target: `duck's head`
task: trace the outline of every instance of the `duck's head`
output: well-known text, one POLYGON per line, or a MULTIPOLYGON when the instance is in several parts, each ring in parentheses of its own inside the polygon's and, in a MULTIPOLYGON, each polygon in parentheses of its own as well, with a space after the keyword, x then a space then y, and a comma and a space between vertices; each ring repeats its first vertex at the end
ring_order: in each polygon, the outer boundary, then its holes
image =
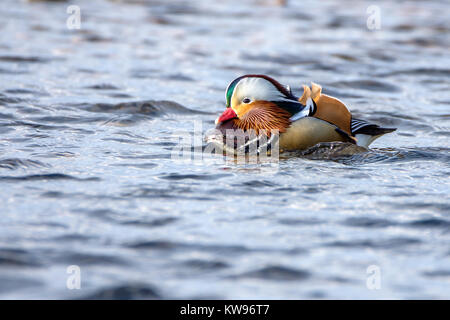
POLYGON ((301 104, 293 94, 288 86, 284 86, 274 79, 265 75, 244 75, 233 80, 228 86, 226 90, 226 109, 220 117, 216 119, 216 124, 219 125, 235 118, 235 123, 250 121, 247 125, 237 126, 243 129, 249 128, 254 124, 259 128, 271 128, 270 123, 265 127, 264 122, 277 122, 278 120, 288 122, 290 117, 302 110, 305 106, 301 104))

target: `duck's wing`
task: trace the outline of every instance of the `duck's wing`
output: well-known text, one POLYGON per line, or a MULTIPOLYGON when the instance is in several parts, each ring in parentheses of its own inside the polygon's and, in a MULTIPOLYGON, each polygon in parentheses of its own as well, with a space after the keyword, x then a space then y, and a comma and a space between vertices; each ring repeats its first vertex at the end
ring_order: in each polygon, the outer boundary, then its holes
POLYGON ((312 98, 315 104, 315 111, 309 115, 315 117, 333 124, 349 135, 351 135, 351 114, 345 104, 338 99, 321 93, 322 87, 316 83, 311 83, 311 89, 307 86, 303 86, 304 90, 302 97, 298 101, 305 105, 309 98, 312 98))
POLYGON ((353 118, 350 112, 343 102, 336 98, 323 94, 321 86, 311 82, 311 88, 307 86, 303 86, 304 90, 303 95, 298 99, 301 104, 310 105, 311 98, 313 102, 313 106, 306 108, 302 112, 304 113, 308 111, 308 116, 314 117, 329 122, 337 127, 336 131, 348 141, 353 142, 356 140, 357 145, 362 146, 367 148, 373 141, 384 134, 392 132, 396 130, 395 128, 383 128, 378 125, 362 120, 353 118))
POLYGON ((362 146, 367 148, 374 140, 387 133, 393 132, 397 128, 384 128, 377 125, 364 120, 352 118, 351 123, 351 134, 355 137, 357 141, 357 145, 362 146))

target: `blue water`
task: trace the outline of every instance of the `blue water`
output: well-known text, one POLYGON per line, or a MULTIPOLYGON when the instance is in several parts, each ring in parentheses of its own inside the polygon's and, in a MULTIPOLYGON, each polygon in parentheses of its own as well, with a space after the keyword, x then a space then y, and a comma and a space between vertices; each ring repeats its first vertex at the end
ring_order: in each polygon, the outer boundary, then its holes
POLYGON ((380 10, 380 29, 368 30, 366 22, 371 1, 288 1, 286 6, 275 5, 276 1, 225 1, 213 4, 208 1, 21 1, 5 0, 0 6, 0 299, 154 298, 359 299, 450 298, 450 143, 450 109, 449 6, 446 1, 376 2, 380 10), (214 126, 214 120, 224 109, 224 90, 230 81, 244 73, 267 73, 297 91, 311 80, 322 85, 325 92, 341 98, 357 117, 399 129, 377 140, 365 153, 343 144, 322 145, 305 153, 283 155, 278 164, 240 164, 210 155, 199 161, 173 160, 172 151, 180 141, 180 132, 193 132, 195 122, 204 131, 214 126), (75 4, 81 8, 81 30, 67 30, 67 6, 75 4), (81 272, 81 289, 67 289, 68 266, 77 265, 81 272), (370 265, 378 269, 379 285, 374 288, 366 283, 371 279, 370 265))

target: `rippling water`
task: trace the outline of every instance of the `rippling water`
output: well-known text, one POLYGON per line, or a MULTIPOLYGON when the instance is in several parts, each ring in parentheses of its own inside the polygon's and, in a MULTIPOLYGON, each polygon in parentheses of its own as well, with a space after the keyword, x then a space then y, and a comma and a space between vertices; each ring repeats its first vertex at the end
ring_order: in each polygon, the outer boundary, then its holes
POLYGON ((366 28, 368 1, 288 1, 287 6, 275 6, 276 1, 224 1, 213 5, 208 1, 88 1, 60 2, 6 0, 0 3, 0 78, 0 298, 450 298, 450 270, 449 131, 450 109, 449 6, 447 1, 375 2, 381 10, 380 30, 366 28), (277 167, 216 162, 209 158, 197 162, 175 161, 170 156, 180 130, 193 131, 195 119, 202 122, 202 131, 214 126, 214 120, 224 108, 224 89, 231 79, 246 73, 265 73, 296 89, 312 80, 322 85, 325 92, 343 99, 357 116, 383 125, 398 127, 398 131, 377 140, 368 152, 343 144, 322 144, 308 151, 283 155, 277 167), (66 29, 67 5, 76 3, 81 9, 81 30, 66 29), (68 265, 81 267, 81 290, 69 290, 66 286, 68 265), (369 265, 380 269, 381 289, 371 291, 366 284, 369 265))

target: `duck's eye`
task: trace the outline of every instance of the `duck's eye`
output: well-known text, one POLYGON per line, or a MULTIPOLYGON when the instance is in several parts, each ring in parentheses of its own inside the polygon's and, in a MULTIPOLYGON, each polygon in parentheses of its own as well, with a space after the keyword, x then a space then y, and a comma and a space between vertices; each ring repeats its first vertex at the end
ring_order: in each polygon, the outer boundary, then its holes
POLYGON ((241 101, 246 104, 247 104, 251 102, 251 99, 249 98, 245 98, 241 101))

